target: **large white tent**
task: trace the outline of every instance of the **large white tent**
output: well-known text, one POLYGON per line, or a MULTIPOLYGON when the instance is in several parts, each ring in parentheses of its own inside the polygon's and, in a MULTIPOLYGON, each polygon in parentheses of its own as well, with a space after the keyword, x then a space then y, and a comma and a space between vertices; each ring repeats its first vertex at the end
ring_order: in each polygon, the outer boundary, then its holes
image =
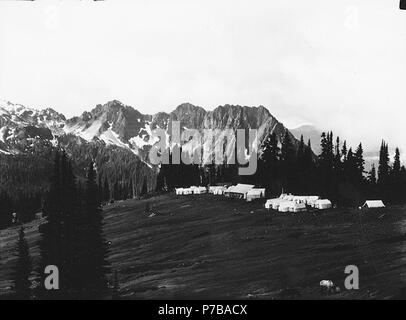
POLYGON ((330 200, 326 199, 320 199, 322 200, 317 200, 315 203, 315 208, 323 210, 323 209, 327 209, 332 208, 332 204, 330 200))
POLYGON ((265 195, 265 188, 253 188, 247 192, 247 197, 246 195, 247 201, 253 201, 251 200, 256 199, 263 198, 265 195))
POLYGON ((385 206, 382 200, 367 200, 361 208, 381 208, 385 207, 385 206))
POLYGON ((228 196, 241 198, 246 199, 248 191, 254 188, 254 185, 244 184, 237 184, 236 186, 232 186, 227 189, 224 193, 228 196))
POLYGON ((289 203, 289 201, 283 199, 277 198, 273 199, 268 199, 265 204, 265 208, 268 209, 278 210, 279 206, 283 203, 289 203))

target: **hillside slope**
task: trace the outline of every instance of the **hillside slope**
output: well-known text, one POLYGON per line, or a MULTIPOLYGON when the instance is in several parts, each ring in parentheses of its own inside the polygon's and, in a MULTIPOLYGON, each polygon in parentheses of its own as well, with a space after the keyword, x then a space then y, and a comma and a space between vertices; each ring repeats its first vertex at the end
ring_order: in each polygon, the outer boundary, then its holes
MULTIPOLYGON (((406 252, 405 237, 406 226, 404 218, 405 208, 387 208, 380 212, 362 212, 358 210, 335 210, 294 214, 267 213, 260 202, 249 203, 210 195, 200 195, 181 197, 166 195, 146 200, 127 200, 104 207, 105 223, 104 231, 106 240, 111 241, 108 257, 112 270, 118 271, 121 297, 132 299, 219 298, 243 298, 264 299, 289 298, 289 289, 294 289, 300 298, 321 299, 341 299, 345 298, 370 299, 398 297, 406 285, 404 256, 406 252), (344 289, 344 267, 351 264, 358 265, 360 272, 360 290, 348 291, 344 289), (328 295, 320 291, 318 285, 322 279, 332 279, 342 290, 340 294, 328 295), (146 201, 150 203, 155 216, 151 217, 144 212, 146 201)), ((0 297, 12 292, 10 276, 15 260, 14 253, 18 227, 0 231, 1 260, 0 269, 0 297)), ((38 221, 26 225, 27 237, 34 262, 38 261, 38 221)))

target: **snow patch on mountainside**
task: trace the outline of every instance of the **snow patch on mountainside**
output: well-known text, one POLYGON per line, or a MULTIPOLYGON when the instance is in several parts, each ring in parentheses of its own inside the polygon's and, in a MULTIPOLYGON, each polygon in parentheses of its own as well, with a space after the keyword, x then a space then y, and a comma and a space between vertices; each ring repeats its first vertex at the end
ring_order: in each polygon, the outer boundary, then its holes
POLYGON ((121 141, 118 136, 118 134, 113 131, 109 128, 100 135, 99 138, 104 141, 107 145, 114 145, 119 146, 124 148, 128 148, 129 146, 121 141))

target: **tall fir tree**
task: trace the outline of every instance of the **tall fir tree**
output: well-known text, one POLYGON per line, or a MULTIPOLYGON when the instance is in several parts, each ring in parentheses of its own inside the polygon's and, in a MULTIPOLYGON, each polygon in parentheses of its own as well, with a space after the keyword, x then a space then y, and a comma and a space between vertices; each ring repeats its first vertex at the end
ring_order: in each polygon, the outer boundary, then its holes
POLYGON ((378 171, 378 183, 382 185, 384 184, 389 175, 390 170, 389 161, 388 145, 383 140, 381 145, 380 152, 379 162, 378 171))
POLYGON ((295 191, 295 177, 296 173, 295 162, 295 152, 293 144, 288 130, 286 130, 284 136, 282 143, 281 150, 281 169, 283 181, 284 190, 294 193, 295 191))
POLYGON ((101 298, 106 294, 107 284, 106 275, 108 271, 108 265, 106 259, 107 250, 103 235, 103 216, 101 206, 100 199, 96 182, 96 174, 93 162, 90 162, 87 174, 86 186, 83 216, 80 222, 78 239, 81 245, 78 249, 81 255, 80 276, 82 282, 80 295, 87 299, 92 298, 101 298))
POLYGON ((372 185, 376 185, 377 181, 376 175, 376 171, 375 164, 372 164, 371 169, 368 176, 368 180, 372 185))
POLYGON ((31 284, 30 277, 32 270, 32 260, 29 252, 29 248, 25 236, 24 228, 20 227, 19 236, 17 246, 17 259, 13 274, 13 279, 15 294, 15 299, 23 300, 30 299, 31 295, 31 284))
POLYGON ((354 155, 354 159, 356 168, 357 176, 357 181, 360 185, 363 181, 363 177, 365 166, 365 161, 363 157, 363 150, 361 142, 358 146, 354 155))
POLYGON ((278 162, 279 152, 278 141, 274 132, 267 136, 264 142, 262 148, 263 152, 260 159, 259 163, 259 167, 256 173, 260 176, 259 179, 260 183, 264 186, 269 194, 275 194, 281 190, 277 190, 277 186, 275 183, 277 180, 278 162))

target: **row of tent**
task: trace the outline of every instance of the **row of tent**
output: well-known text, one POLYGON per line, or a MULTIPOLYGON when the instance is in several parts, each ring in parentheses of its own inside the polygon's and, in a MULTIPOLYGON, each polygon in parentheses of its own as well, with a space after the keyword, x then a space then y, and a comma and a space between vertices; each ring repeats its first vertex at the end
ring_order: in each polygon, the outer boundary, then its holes
POLYGON ((332 208, 332 204, 330 200, 326 199, 322 199, 318 196, 296 196, 289 194, 290 195, 285 194, 281 194, 279 198, 270 199, 266 201, 265 206, 266 209, 270 209, 277 210, 281 212, 297 212, 306 211, 308 206, 322 210, 332 208))
POLYGON ((249 201, 256 199, 265 198, 265 188, 255 188, 254 185, 244 184, 237 184, 237 185, 226 187, 228 186, 211 186, 207 189, 206 187, 198 186, 192 186, 188 188, 175 188, 176 195, 183 195, 198 194, 209 193, 217 195, 224 195, 228 197, 240 198, 249 201))
MULTIPOLYGON (((266 201, 265 206, 266 209, 270 209, 277 210, 281 212, 296 212, 307 211, 308 206, 318 209, 323 210, 332 208, 332 204, 330 200, 326 199, 320 199, 319 196, 296 196, 289 194, 281 194, 279 198, 270 199, 266 201)), ((382 200, 368 200, 358 209, 369 208, 384 208, 385 206, 382 200)))
MULTIPOLYGON (((176 188, 175 191, 176 195, 185 195, 210 193, 216 195, 224 195, 227 197, 233 197, 250 201, 256 199, 265 198, 265 188, 257 188, 253 185, 245 184, 238 184, 233 186, 211 186, 207 188, 203 186, 192 186, 188 188, 176 188)), ((277 210, 281 212, 297 212, 306 211, 308 207, 310 207, 322 210, 333 208, 330 200, 326 199, 322 199, 318 196, 298 196, 290 194, 281 194, 279 198, 268 199, 265 204, 265 209, 270 209, 277 210)), ((381 208, 385 207, 384 203, 380 200, 368 200, 358 209, 367 208, 381 208)))
POLYGON ((188 188, 175 188, 175 194, 178 195, 183 195, 198 194, 202 194, 207 193, 207 189, 206 187, 198 186, 192 186, 188 188))

